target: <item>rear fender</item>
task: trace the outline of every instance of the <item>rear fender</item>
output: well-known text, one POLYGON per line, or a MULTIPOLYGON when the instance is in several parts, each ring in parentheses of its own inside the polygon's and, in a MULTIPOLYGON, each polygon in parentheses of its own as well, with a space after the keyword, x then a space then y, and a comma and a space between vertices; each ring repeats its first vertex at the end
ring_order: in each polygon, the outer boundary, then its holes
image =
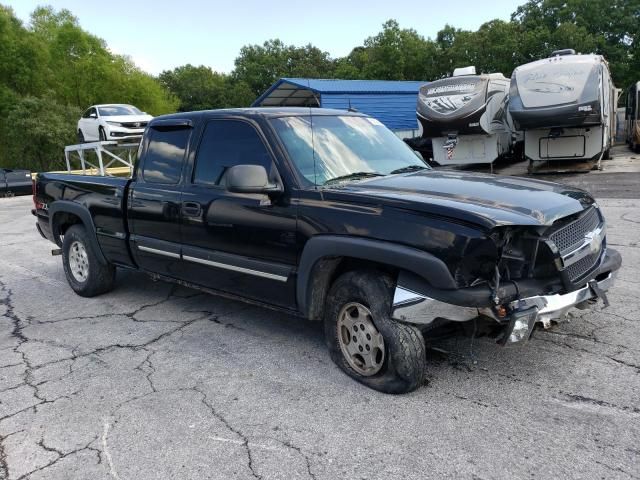
POLYGON ((104 264, 108 263, 98 242, 95 225, 88 209, 82 205, 71 201, 63 200, 58 200, 49 205, 48 209, 50 226, 54 241, 58 246, 62 247, 62 234, 60 221, 63 213, 71 214, 77 217, 87 232, 87 236, 100 263, 104 264))

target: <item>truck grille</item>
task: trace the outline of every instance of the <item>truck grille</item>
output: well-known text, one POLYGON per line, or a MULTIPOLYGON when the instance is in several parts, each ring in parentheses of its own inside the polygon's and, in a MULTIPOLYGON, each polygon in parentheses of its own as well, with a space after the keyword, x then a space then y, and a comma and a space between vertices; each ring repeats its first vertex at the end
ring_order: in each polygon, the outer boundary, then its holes
POLYGON ((579 260, 566 268, 566 272, 568 276, 571 281, 575 281, 579 279, 591 270, 597 263, 600 257, 601 251, 596 254, 589 255, 579 260))
MULTIPOLYGON (((590 207, 587 211, 577 219, 567 224, 562 226, 549 235, 549 239, 554 243, 562 256, 566 255, 582 245, 585 240, 585 235, 595 230, 601 225, 602 221, 598 209, 594 207, 590 207)), ((579 280, 595 268, 604 250, 605 243, 598 253, 588 255, 565 268, 565 274, 568 281, 573 282, 579 280)))
POLYGON ((122 127, 134 129, 135 128, 144 128, 146 127, 148 122, 123 122, 121 123, 122 127))
POLYGON ((591 207, 588 211, 579 218, 557 230, 548 237, 552 240, 562 255, 573 250, 583 242, 586 234, 596 229, 601 221, 596 207, 591 207))

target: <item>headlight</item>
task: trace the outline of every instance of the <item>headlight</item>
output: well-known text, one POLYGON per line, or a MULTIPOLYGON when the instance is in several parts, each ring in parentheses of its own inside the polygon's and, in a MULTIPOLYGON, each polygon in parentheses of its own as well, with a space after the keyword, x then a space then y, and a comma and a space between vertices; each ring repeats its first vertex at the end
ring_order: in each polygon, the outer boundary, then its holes
POLYGON ((534 306, 522 311, 514 313, 509 324, 506 329, 503 343, 518 343, 529 339, 536 322, 538 315, 538 308, 534 306))
POLYGON ((115 126, 120 126, 118 127, 122 126, 120 122, 108 121, 106 121, 107 124, 115 126))
POLYGON ((480 280, 490 280, 494 277, 496 264, 498 260, 498 251, 494 239, 485 237, 472 240, 465 247, 462 255, 454 265, 451 270, 458 286, 463 287, 469 286, 480 280))

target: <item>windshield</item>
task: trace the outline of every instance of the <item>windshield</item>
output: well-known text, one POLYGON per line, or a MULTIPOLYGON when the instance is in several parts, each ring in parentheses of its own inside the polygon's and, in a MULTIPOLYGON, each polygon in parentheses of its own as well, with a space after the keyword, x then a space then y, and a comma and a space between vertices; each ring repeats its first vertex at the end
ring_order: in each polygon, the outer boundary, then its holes
POLYGON ((349 116, 323 116, 297 116, 274 118, 272 123, 285 146, 292 162, 303 177, 312 185, 324 185, 336 180, 353 180, 376 175, 385 175, 429 167, 406 144, 377 120, 369 117, 349 116), (314 146, 315 148, 315 169, 314 166, 314 146))
POLYGON ((139 115, 144 114, 139 109, 133 106, 129 105, 111 105, 105 106, 98 107, 99 112, 101 116, 111 116, 134 115, 139 115))

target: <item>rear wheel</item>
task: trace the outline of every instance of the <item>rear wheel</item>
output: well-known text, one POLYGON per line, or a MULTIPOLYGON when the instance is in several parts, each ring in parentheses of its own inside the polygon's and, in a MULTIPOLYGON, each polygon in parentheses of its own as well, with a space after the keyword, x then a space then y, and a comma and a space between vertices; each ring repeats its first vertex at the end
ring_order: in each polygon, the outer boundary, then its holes
POLYGON ((335 281, 328 294, 324 320, 325 326, 325 338, 332 360, 348 375, 371 388, 386 393, 405 393, 416 389, 423 383, 426 369, 426 353, 424 341, 420 330, 411 325, 400 323, 390 318, 393 283, 389 277, 379 272, 362 270, 345 273, 335 281))
POLYGON ((83 132, 79 129, 77 133, 77 140, 79 144, 85 143, 85 138, 83 132))
POLYGON ((72 225, 65 233, 63 243, 63 266, 68 283, 79 296, 92 297, 112 290, 115 280, 115 266, 101 263, 88 239, 88 235, 84 227, 80 225, 72 225))

